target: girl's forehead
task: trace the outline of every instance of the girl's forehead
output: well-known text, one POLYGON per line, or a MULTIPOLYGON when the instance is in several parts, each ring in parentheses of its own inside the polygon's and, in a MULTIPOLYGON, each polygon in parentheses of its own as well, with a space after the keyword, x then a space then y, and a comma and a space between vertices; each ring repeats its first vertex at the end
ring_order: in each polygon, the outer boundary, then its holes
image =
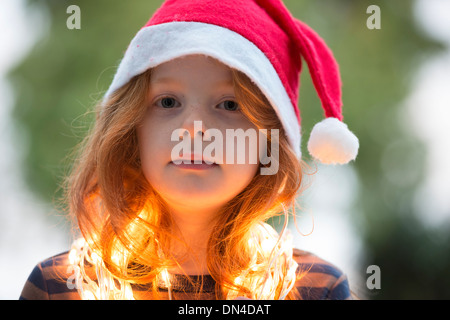
POLYGON ((207 79, 212 78, 219 79, 223 82, 227 82, 232 83, 232 74, 230 68, 212 57, 198 54, 194 55, 190 55, 177 58, 161 64, 153 68, 152 73, 152 82, 160 82, 167 81, 171 78, 184 77, 191 77, 200 76, 207 79))

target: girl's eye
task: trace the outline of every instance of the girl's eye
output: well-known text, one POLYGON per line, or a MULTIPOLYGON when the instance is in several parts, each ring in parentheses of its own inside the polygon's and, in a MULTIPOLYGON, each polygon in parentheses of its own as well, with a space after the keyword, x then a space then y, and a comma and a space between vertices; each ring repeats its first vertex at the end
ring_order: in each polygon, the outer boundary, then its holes
POLYGON ((174 108, 176 106, 177 102, 174 98, 169 97, 165 97, 165 98, 160 99, 157 104, 161 106, 163 108, 174 108))
POLYGON ((219 105, 221 105, 223 104, 225 110, 230 111, 237 111, 239 110, 239 106, 237 102, 230 100, 226 100, 219 105))

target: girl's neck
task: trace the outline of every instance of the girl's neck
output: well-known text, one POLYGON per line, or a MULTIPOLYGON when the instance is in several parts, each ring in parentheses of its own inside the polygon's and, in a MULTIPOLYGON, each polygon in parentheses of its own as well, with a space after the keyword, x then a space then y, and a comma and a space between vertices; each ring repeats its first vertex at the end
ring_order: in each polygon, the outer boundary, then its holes
POLYGON ((189 275, 193 275, 208 274, 207 261, 207 246, 210 235, 215 223, 215 219, 217 210, 185 210, 181 211, 175 210, 171 211, 173 222, 175 223, 174 232, 176 237, 182 240, 184 244, 174 240, 173 245, 172 255, 179 258, 180 266, 169 270, 170 273, 178 274, 185 273, 189 275))

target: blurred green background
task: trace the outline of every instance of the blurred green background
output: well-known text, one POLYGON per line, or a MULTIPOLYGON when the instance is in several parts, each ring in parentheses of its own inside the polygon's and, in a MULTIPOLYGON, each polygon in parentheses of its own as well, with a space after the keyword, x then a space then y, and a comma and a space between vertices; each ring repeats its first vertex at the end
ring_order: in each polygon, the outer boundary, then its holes
MULTIPOLYGON (((405 125, 402 103, 410 92, 414 73, 422 62, 445 49, 444 45, 421 31, 413 15, 413 1, 317 0, 284 0, 286 5, 296 17, 306 22, 322 36, 333 51, 340 66, 343 82, 344 113, 345 121, 360 139, 360 152, 356 162, 351 164, 357 174, 357 200, 351 216, 363 244, 364 258, 360 272, 365 275, 365 267, 374 264, 381 267, 381 290, 366 290, 365 296, 370 299, 450 299, 450 226, 448 222, 429 227, 418 218, 415 196, 425 176, 426 146, 405 125), (366 27, 367 7, 376 3, 381 9, 381 30, 370 30, 366 27)), ((163 1, 135 0, 131 1, 89 0, 66 1, 62 0, 28 0, 29 4, 41 6, 46 10, 49 26, 48 31, 21 63, 11 71, 8 77, 15 91, 14 119, 23 136, 25 147, 23 170, 28 184, 45 202, 54 203, 61 196, 60 181, 70 167, 69 152, 81 138, 93 119, 91 115, 86 114, 107 89, 129 42, 163 1), (81 8, 81 30, 68 30, 66 8, 74 3, 81 8)), ((305 145, 313 125, 324 117, 304 63, 305 69, 301 76, 300 107, 302 115, 303 154, 308 155, 305 145)))

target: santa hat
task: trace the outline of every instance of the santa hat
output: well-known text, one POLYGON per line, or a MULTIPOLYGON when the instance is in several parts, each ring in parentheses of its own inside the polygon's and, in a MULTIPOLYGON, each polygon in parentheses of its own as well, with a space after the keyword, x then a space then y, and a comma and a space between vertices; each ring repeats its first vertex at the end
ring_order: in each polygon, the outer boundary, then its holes
POLYGON ((342 121, 341 81, 338 66, 330 50, 322 39, 307 25, 293 17, 280 0, 167 0, 154 14, 144 27, 139 31, 131 42, 118 68, 112 83, 104 98, 107 99, 113 92, 127 83, 135 76, 163 63, 179 57, 191 54, 202 54, 210 56, 233 68, 245 73, 258 87, 267 98, 281 120, 290 144, 300 159, 301 157, 301 119, 298 107, 299 77, 302 66, 301 57, 306 61, 316 90, 321 101, 325 119, 316 125, 311 132, 308 149, 313 157, 325 164, 343 164, 355 159, 359 148, 359 141, 342 121))

